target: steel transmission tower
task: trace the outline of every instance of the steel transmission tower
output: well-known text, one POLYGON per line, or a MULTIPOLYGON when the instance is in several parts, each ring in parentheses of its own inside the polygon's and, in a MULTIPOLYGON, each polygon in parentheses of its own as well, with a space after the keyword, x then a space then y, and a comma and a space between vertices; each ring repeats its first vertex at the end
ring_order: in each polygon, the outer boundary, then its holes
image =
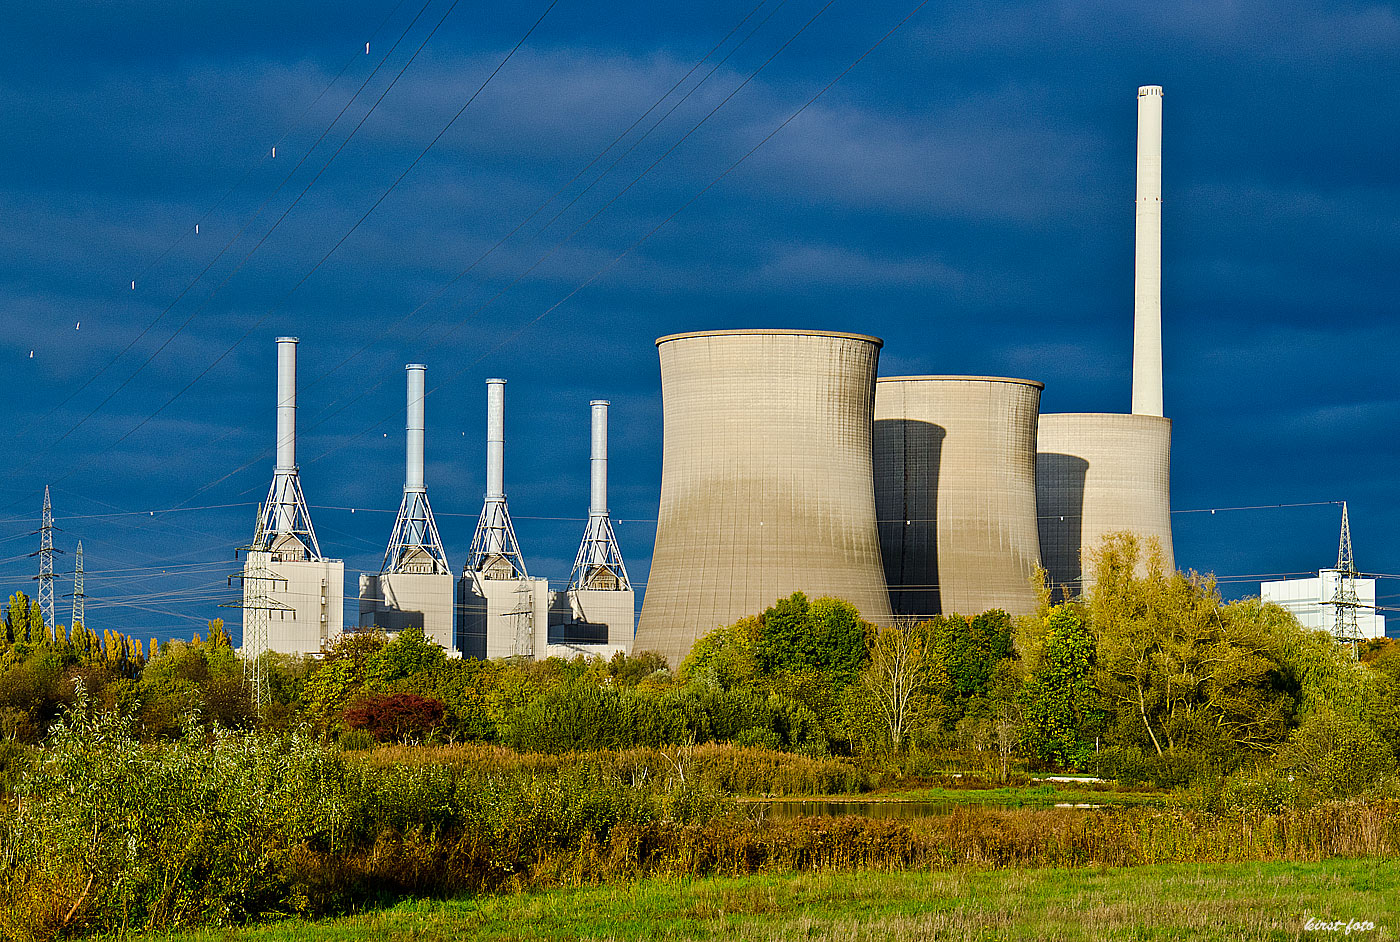
POLYGON ((56 551, 53 545, 53 533, 54 529, 49 486, 45 486, 41 528, 38 532, 41 537, 41 545, 40 550, 29 555, 40 557, 40 572, 35 578, 39 583, 38 599, 46 627, 52 632, 55 626, 54 603, 54 586, 55 578, 53 566, 53 557, 56 551))
POLYGON ((1354 657, 1357 656, 1359 643, 1361 638, 1357 620, 1357 609, 1361 606, 1356 591, 1356 581, 1357 573, 1354 565, 1347 504, 1343 502, 1338 560, 1336 567, 1336 588, 1330 604, 1334 607, 1335 618, 1333 632, 1338 640, 1350 646, 1354 657))
POLYGON ((293 610, 271 597, 278 591, 277 582, 283 583, 282 591, 286 590, 286 581, 269 567, 273 555, 270 550, 251 548, 246 551, 245 569, 230 576, 230 584, 234 578, 241 580, 243 592, 242 598, 222 606, 244 609, 242 653, 244 676, 254 710, 260 715, 268 699, 267 667, 265 655, 269 649, 270 624, 273 612, 285 613, 293 610))
POLYGON ((76 547, 75 562, 73 602, 72 618, 70 626, 70 631, 85 623, 84 561, 82 544, 80 540, 76 547))

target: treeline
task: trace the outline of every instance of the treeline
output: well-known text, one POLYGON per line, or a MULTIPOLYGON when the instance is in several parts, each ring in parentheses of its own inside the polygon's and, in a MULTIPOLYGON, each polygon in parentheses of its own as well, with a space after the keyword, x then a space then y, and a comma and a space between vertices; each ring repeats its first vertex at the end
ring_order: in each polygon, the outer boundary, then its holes
MULTIPOLYGON (((1400 757, 1400 646, 1384 640, 1363 645, 1360 659, 1324 632, 1305 632, 1286 611, 1253 599, 1224 603, 1210 578, 1167 571, 1127 535, 1110 540, 1094 562, 1094 586, 1085 599, 1053 605, 1026 619, 993 612, 875 628, 844 601, 792 595, 764 612, 709 633, 673 672, 655 653, 601 660, 487 661, 450 659, 418 631, 348 634, 320 659, 267 656, 271 700, 258 716, 249 706, 240 662, 219 622, 204 639, 164 643, 144 658, 124 640, 75 643, 72 632, 33 642, 14 634, 0 658, 0 716, 7 739, 36 743, 81 682, 94 708, 130 715, 135 733, 148 741, 174 738, 189 724, 304 732, 355 749, 386 742, 488 743, 538 753, 724 743, 879 763, 890 757, 935 757, 941 763, 1007 778, 1015 769, 1066 769, 1165 788, 1200 782, 1254 791, 1266 803, 1309 788, 1319 795, 1346 795, 1387 788, 1400 757)), ((33 606, 17 595, 10 610, 29 620, 33 606)))

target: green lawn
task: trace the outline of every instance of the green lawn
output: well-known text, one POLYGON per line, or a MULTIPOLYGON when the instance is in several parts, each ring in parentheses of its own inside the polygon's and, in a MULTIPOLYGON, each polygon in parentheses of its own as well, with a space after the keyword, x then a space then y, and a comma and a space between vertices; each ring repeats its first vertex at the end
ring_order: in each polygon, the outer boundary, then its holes
POLYGON ((1369 859, 1300 864, 1179 865, 1095 870, 968 871, 931 874, 828 874, 673 881, 649 880, 633 884, 443 901, 411 901, 386 910, 312 923, 292 920, 238 932, 211 932, 172 938, 272 940, 507 940, 756 940, 1169 940, 1394 939, 1400 926, 1400 861, 1369 859), (1304 930, 1309 917, 1373 922, 1377 929, 1345 933, 1304 930))

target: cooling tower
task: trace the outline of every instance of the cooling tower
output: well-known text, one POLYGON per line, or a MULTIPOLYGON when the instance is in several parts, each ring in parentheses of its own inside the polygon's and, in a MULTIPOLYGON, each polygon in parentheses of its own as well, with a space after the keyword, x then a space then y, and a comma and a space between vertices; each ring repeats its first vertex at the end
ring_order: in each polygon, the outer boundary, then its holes
POLYGON ((731 330, 679 334, 658 339, 663 397, 663 456, 661 501, 653 560, 633 650, 657 650, 677 667, 699 636, 762 610, 798 589, 810 597, 833 596, 850 601, 866 618, 883 623, 891 616, 882 570, 873 492, 872 433, 874 384, 881 340, 864 335, 796 330, 731 330))
POLYGON ((1040 562, 1036 493, 1036 439, 1041 383, 1029 380, 970 376, 881 377, 876 386, 874 437, 875 496, 885 575, 894 614, 920 617, 956 613, 972 615, 999 608, 1016 615, 1034 613, 1039 603, 1031 579, 1040 562))
POLYGON ((1082 554, 1099 546, 1106 534, 1118 531, 1133 532, 1145 548, 1149 538, 1158 540, 1168 572, 1174 567, 1169 494, 1171 420, 1149 415, 1073 413, 1040 416, 1037 464, 1041 554, 1051 585, 1069 587, 1071 596, 1085 589, 1082 554))

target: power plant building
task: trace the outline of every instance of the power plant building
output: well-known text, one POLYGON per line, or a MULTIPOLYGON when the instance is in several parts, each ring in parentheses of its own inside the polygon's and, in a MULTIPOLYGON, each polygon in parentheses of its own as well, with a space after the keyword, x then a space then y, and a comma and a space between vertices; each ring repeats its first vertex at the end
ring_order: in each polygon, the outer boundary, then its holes
POLYGON ((456 610, 457 646, 464 656, 480 658, 514 657, 537 658, 547 649, 550 605, 551 600, 546 579, 528 576, 511 521, 504 490, 504 379, 487 379, 487 484, 483 507, 463 574, 457 581, 456 610))
POLYGON ((273 480, 260 514, 253 541, 243 570, 244 653, 254 659, 265 650, 288 654, 317 654, 340 637, 343 629, 344 561, 324 557, 321 553, 299 481, 296 459, 296 404, 297 338, 281 337, 277 339, 277 424, 276 457, 273 480))
POLYGON ((427 495, 424 453, 425 425, 424 407, 426 367, 422 364, 407 364, 406 470, 403 498, 379 574, 364 573, 360 577, 359 622, 361 628, 377 627, 394 633, 414 626, 422 629, 426 638, 451 651, 456 651, 454 632, 454 582, 427 495))
POLYGON ((872 434, 875 378, 882 340, 859 334, 793 330, 726 330, 677 334, 658 339, 664 422, 661 498, 654 555, 633 650, 657 650, 677 667, 697 639, 715 628, 758 613, 794 591, 846 599, 869 620, 887 623, 891 616, 881 560, 873 487, 872 434))
MULTIPOLYGON (((1334 632, 1338 620, 1338 606, 1334 603, 1342 593, 1343 574, 1335 569, 1320 570, 1318 577, 1263 582, 1261 586, 1261 600, 1279 605, 1294 615, 1305 629, 1334 632)), ((1362 640, 1386 637, 1386 617, 1376 609, 1376 580, 1372 578, 1351 578, 1356 596, 1355 614, 1357 634, 1362 640)))
POLYGON ((557 594, 551 613, 547 654, 569 658, 577 655, 611 657, 617 653, 630 653, 635 623, 635 596, 611 523, 607 497, 608 465, 608 400, 595 400, 590 403, 590 502, 588 518, 566 592, 557 594))
POLYGON ((1036 467, 1037 422, 1042 384, 1031 380, 974 376, 881 377, 876 384, 874 435, 874 486, 885 575, 895 615, 919 617, 956 613, 972 615, 999 608, 1016 615, 1034 613, 1039 602, 1032 580, 1041 558, 1037 526, 1036 467))
POLYGON ((1138 127, 1132 414, 1075 413, 1042 415, 1039 426, 1037 484, 1041 554, 1051 585, 1073 596, 1085 589, 1084 555, 1100 546, 1108 534, 1121 531, 1133 533, 1144 546, 1154 539, 1161 550, 1164 569, 1174 568, 1170 507, 1170 420, 1164 418, 1161 342, 1161 143, 1162 87, 1144 86, 1138 89, 1138 127))

